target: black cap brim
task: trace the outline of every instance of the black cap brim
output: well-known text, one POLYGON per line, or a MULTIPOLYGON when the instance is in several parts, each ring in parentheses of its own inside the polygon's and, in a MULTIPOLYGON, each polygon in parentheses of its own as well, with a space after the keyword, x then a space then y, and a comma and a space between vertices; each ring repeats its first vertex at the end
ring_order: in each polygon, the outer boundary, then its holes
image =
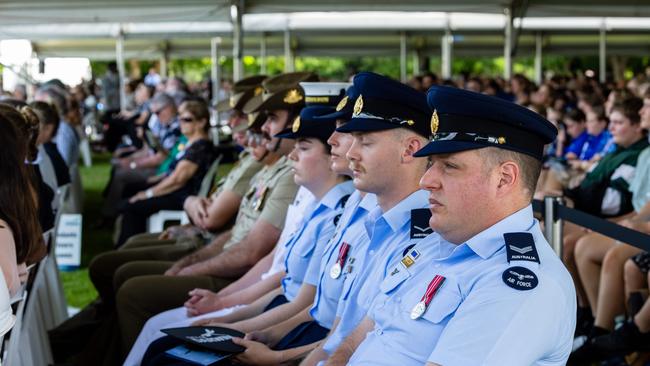
POLYGON ((353 118, 344 125, 336 129, 337 132, 347 133, 356 132, 368 132, 388 130, 403 127, 392 123, 386 122, 380 119, 366 118, 353 118))
POLYGON ((326 115, 320 116, 315 116, 314 119, 317 120, 332 120, 330 119, 339 120, 341 119, 348 120, 351 118, 352 112, 351 110, 347 111, 344 108, 343 110, 331 113, 326 115))
POLYGON ((470 150, 478 149, 488 147, 487 145, 478 143, 470 142, 446 141, 432 141, 419 150, 412 155, 415 157, 424 157, 432 155, 446 154, 460 152, 470 150))

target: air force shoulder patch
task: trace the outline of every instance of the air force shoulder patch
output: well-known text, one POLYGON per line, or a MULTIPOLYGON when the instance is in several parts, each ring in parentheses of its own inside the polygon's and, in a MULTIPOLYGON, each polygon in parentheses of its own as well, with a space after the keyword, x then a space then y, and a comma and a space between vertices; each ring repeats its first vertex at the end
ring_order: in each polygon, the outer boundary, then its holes
POLYGON ((431 216, 431 212, 427 209, 412 209, 411 212, 411 218, 410 239, 421 239, 434 232, 429 225, 429 220, 431 216))
POLYGON ((539 257, 532 234, 525 232, 520 232, 518 233, 505 233, 504 235, 507 257, 508 262, 515 261, 528 261, 540 263, 539 257))
POLYGON ((535 288, 538 284, 538 279, 536 275, 530 270, 526 268, 518 266, 514 266, 516 267, 511 267, 505 270, 502 275, 503 282, 510 287, 514 289, 523 291, 527 290, 531 290, 535 288))

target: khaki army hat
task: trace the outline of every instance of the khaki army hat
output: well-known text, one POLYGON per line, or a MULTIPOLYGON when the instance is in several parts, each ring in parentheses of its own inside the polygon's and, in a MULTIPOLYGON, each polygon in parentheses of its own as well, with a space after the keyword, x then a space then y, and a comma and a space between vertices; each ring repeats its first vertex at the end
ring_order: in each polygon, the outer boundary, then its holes
POLYGON ((290 109, 301 108, 305 103, 305 94, 303 89, 298 83, 308 81, 317 81, 317 76, 310 72, 294 72, 279 75, 265 80, 262 84, 264 90, 260 97, 254 97, 245 104, 242 111, 247 114, 260 111, 269 110, 290 109))
POLYGON ((252 98, 263 93, 262 82, 268 77, 265 75, 256 75, 242 79, 234 84, 231 97, 228 99, 218 102, 214 108, 219 112, 226 112, 235 109, 241 111, 246 103, 252 98))

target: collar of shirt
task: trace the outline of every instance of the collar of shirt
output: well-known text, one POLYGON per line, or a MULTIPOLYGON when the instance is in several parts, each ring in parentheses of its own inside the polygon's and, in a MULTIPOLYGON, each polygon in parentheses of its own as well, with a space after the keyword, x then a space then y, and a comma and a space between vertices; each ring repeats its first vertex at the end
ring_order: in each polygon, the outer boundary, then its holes
POLYGON ((488 258, 505 245, 503 234, 510 232, 522 232, 529 231, 535 222, 533 215, 532 205, 529 205, 524 208, 503 219, 492 226, 474 236, 464 243, 472 250, 472 251, 484 259, 488 258))
POLYGON ((427 202, 429 193, 425 190, 417 190, 408 196, 386 212, 383 214, 381 207, 377 205, 370 211, 365 222, 366 229, 369 237, 371 237, 372 227, 379 219, 383 219, 388 225, 393 233, 401 229, 405 224, 410 223, 411 217, 411 210, 422 206, 423 202, 427 202))
POLYGON ((327 192, 320 201, 319 204, 333 210, 337 209, 337 206, 341 200, 342 196, 348 195, 352 193, 354 189, 353 182, 351 181, 346 181, 336 185, 327 192))

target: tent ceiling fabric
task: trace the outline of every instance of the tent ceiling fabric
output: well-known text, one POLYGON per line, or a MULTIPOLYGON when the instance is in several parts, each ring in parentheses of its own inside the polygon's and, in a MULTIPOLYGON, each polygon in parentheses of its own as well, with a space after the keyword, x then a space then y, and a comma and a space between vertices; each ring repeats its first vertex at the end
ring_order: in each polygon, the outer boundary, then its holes
MULTIPOLYGON (((627 17, 650 16, 650 2, 646 0, 526 0, 401 0, 359 0, 355 1, 343 0, 244 0, 245 13, 267 13, 376 11, 463 12, 503 14, 503 8, 511 4, 518 6, 525 5, 525 15, 533 17, 540 16, 567 17, 565 16, 627 17)), ((17 24, 53 24, 111 22, 163 22, 228 21, 231 1, 227 0, 61 0, 2 0, 0 4, 0 21, 2 25, 17 24)))
MULTIPOLYGON (((262 33, 267 34, 269 54, 283 54, 283 31, 290 30, 297 55, 357 55, 362 50, 365 55, 397 55, 399 51, 399 31, 407 32, 410 51, 418 44, 425 51, 436 55, 440 54, 440 37, 446 28, 451 29, 455 37, 454 55, 501 54, 503 50, 504 7, 513 4, 516 18, 514 26, 522 28, 518 52, 532 54, 534 43, 532 33, 543 32, 546 38, 544 53, 583 52, 596 55, 598 48, 598 33, 603 25, 608 32, 608 51, 624 54, 647 54, 649 47, 647 33, 650 28, 650 0, 436 0, 300 0, 244 0, 245 13, 243 20, 245 39, 245 55, 258 55, 262 33)), ((221 54, 228 55, 232 52, 230 13, 230 0, 2 0, 0 4, 0 39, 30 39, 40 57, 73 56, 112 60, 115 53, 115 37, 121 34, 125 37, 125 57, 159 58, 164 48, 173 57, 209 56, 211 37, 222 36, 221 54)))

